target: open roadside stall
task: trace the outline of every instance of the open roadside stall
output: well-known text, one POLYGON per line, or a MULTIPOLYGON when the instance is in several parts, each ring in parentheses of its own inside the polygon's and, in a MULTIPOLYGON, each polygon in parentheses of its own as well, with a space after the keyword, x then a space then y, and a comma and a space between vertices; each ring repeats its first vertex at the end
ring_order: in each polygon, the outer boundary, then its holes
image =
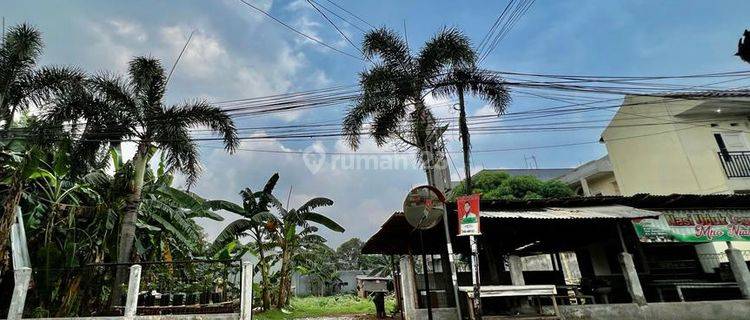
MULTIPOLYGON (((734 310, 738 300, 745 309, 749 303, 738 299, 747 298, 750 278, 746 261, 750 255, 742 241, 749 240, 750 195, 673 195, 665 196, 637 195, 629 197, 581 197, 561 199, 481 201, 481 209, 480 271, 484 314, 499 316, 553 314, 557 317, 573 317, 585 313, 591 318, 606 311, 606 315, 629 314, 684 303, 676 312, 694 312, 686 301, 703 301, 711 304, 712 310, 734 310), (554 294, 530 294, 532 286, 553 286, 554 294), (725 251, 722 246, 727 240, 732 247, 725 251), (521 294, 504 293, 518 289, 521 294), (560 305, 559 311, 555 311, 553 305, 560 305)), ((430 299, 436 319, 456 319, 442 223, 423 232, 426 260, 419 259, 420 248, 412 228, 401 213, 394 213, 365 244, 363 252, 401 256, 399 297, 403 304, 407 318, 421 319, 426 299, 430 299), (430 293, 426 292, 420 265, 428 264, 430 293)), ((447 203, 449 226, 457 255, 458 281, 464 315, 470 315, 464 301, 471 295, 466 287, 471 286, 471 277, 466 260, 470 253, 467 239, 456 236, 457 220, 455 203, 447 203)))

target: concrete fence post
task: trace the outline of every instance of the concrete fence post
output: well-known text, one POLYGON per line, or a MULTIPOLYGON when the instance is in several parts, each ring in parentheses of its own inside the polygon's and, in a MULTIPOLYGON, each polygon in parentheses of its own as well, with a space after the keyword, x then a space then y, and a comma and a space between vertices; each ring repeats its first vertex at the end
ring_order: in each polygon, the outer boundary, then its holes
POLYGON ((400 278, 403 301, 403 308, 405 320, 411 320, 416 319, 417 305, 417 299, 416 280, 414 274, 414 267, 410 255, 404 255, 400 261, 400 269, 401 271, 400 278))
POLYGON ((731 270, 732 270, 735 280, 741 292, 744 299, 750 299, 750 272, 741 251, 737 249, 733 248, 728 248, 725 252, 728 258, 731 270))
POLYGON ((241 289, 240 312, 240 320, 252 320, 252 309, 253 295, 252 291, 253 279, 253 267, 252 262, 246 261, 242 263, 241 289))
POLYGON ((17 320, 22 318, 27 293, 32 273, 32 269, 27 267, 22 267, 14 271, 14 288, 7 317, 8 320, 17 320))
POLYGON ((632 255, 626 252, 622 252, 620 255, 620 263, 622 271, 628 291, 629 292, 634 303, 642 306, 647 304, 642 288, 640 281, 635 268, 633 260, 632 255))
POLYGON ((129 280, 125 307, 124 312, 124 319, 134 319, 137 309, 138 298, 140 281, 141 275, 141 265, 132 265, 130 268, 129 280))

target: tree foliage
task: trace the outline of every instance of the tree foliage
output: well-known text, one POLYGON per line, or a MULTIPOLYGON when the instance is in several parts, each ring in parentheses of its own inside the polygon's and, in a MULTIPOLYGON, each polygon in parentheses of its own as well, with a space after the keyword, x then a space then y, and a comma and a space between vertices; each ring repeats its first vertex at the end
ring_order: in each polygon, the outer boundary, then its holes
MULTIPOLYGON (((473 176, 473 193, 482 193, 482 199, 488 200, 505 199, 531 199, 567 197, 574 196, 575 192, 565 184, 558 180, 554 180, 542 181, 533 176, 511 176, 505 172, 491 171, 483 171, 473 176)), ((453 189, 452 196, 454 198, 461 195, 466 194, 464 181, 453 189)))

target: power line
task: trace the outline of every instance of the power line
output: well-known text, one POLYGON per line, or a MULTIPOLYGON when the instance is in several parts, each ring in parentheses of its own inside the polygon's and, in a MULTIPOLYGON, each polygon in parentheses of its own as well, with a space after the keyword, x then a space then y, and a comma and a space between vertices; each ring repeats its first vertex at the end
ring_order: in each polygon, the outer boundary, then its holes
POLYGON ((194 34, 195 30, 193 30, 189 35, 188 39, 187 39, 185 44, 181 50, 179 54, 171 68, 166 79, 165 84, 164 86, 167 87, 172 75, 188 46, 194 34))
POLYGON ((311 6, 329 22, 333 27, 347 42, 364 56, 366 57, 360 48, 352 42, 349 38, 333 21, 310 0, 307 0, 308 4, 311 6))
POLYGON ((507 4, 503 10, 494 22, 489 30, 485 35, 480 42, 477 47, 477 51, 480 56, 485 46, 494 33, 499 23, 503 18, 511 5, 513 4, 514 0, 509 0, 507 4))
POLYGON ((357 29, 363 33, 369 32, 365 29, 345 18, 341 16, 337 13, 324 5, 314 0, 309 0, 312 1, 316 5, 322 8, 326 11, 332 14, 341 20, 352 26, 357 29))
POLYGON ((489 56, 515 25, 522 16, 526 14, 533 4, 534 4, 535 0, 521 0, 520 2, 516 3, 511 12, 509 17, 505 21, 505 22, 492 40, 489 45, 484 48, 486 49, 480 57, 479 62, 481 62, 489 56))
POLYGON ((328 2, 332 4, 343 11, 347 13, 355 18, 371 27, 373 29, 377 29, 374 26, 362 18, 343 7, 335 2, 331 0, 325 0, 328 2))
POLYGON ((273 16, 269 13, 249 3, 244 0, 238 0, 242 3, 252 8, 268 17, 292 31, 312 41, 341 54, 351 57, 358 60, 365 61, 360 57, 358 57, 349 53, 338 49, 314 37, 300 31, 279 19, 273 16))

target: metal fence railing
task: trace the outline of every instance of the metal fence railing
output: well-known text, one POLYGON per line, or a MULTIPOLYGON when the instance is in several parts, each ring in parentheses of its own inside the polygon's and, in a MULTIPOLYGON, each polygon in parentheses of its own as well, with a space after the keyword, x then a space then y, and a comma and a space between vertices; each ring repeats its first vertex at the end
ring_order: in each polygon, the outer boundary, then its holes
POLYGON ((140 288, 141 292, 138 298, 138 314, 182 314, 205 313, 229 313, 238 311, 239 306, 242 266, 240 261, 222 261, 192 260, 186 261, 163 263, 141 263, 142 269, 140 288))
POLYGON ((750 152, 746 151, 723 151, 718 153, 719 157, 725 172, 728 178, 750 177, 750 152))

